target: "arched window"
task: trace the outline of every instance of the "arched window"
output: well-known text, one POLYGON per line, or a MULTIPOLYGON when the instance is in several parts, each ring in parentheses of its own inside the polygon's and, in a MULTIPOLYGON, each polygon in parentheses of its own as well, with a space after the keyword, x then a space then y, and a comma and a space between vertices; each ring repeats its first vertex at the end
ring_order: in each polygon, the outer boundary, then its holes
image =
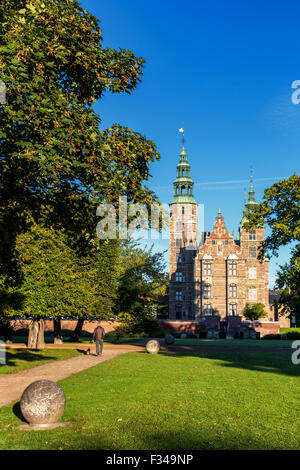
POLYGON ((181 195, 185 195, 185 186, 183 186, 181 190, 181 195))

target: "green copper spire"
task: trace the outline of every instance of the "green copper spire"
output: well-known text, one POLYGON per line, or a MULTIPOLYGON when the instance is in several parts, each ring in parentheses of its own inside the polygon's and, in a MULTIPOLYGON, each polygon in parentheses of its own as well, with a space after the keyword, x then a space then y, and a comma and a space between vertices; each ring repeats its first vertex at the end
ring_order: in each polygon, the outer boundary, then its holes
POLYGON ((193 196, 193 187, 194 183, 190 176, 190 166, 187 160, 187 155, 185 151, 184 144, 180 155, 180 159, 177 168, 177 178, 173 181, 174 189, 174 196, 170 204, 181 203, 190 203, 197 204, 193 196))
POLYGON ((248 220, 247 216, 249 213, 251 208, 258 205, 258 204, 255 199, 255 193, 253 187, 252 175, 251 174, 251 178, 250 189, 248 195, 248 199, 245 203, 243 212, 243 216, 241 221, 240 223, 240 227, 242 227, 248 220))

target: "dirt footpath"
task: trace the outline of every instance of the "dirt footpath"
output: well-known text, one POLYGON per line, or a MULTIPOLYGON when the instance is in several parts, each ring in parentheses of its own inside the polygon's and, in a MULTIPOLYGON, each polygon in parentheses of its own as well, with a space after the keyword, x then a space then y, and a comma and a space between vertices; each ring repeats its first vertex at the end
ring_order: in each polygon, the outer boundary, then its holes
MULTIPOLYGON (((26 387, 36 380, 47 379, 56 382, 69 376, 120 355, 128 352, 141 351, 145 351, 144 347, 125 345, 111 345, 107 348, 106 344, 103 352, 103 356, 92 355, 88 356, 84 354, 71 358, 57 361, 38 366, 18 372, 10 374, 6 374, 0 375, 0 407, 8 405, 12 402, 20 399, 22 394, 26 387)), ((79 349, 86 349, 81 344, 79 349)), ((17 345, 10 345, 14 347, 17 345)))

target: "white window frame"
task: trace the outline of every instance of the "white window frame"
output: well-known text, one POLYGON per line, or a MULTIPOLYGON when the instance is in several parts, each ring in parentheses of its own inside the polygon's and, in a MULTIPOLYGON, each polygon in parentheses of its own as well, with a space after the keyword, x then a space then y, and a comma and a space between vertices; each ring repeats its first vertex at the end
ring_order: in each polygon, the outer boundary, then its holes
POLYGON ((249 268, 248 275, 249 279, 256 279, 257 277, 257 270, 256 266, 250 266, 249 268))
POLYGON ((255 287, 249 287, 248 294, 248 300, 256 301, 257 299, 257 288, 255 287))

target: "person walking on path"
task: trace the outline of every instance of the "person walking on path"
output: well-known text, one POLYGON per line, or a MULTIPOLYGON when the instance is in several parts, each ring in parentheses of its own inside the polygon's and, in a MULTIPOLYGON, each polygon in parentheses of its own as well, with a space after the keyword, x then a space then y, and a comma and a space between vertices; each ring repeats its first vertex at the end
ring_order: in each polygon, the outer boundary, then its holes
POLYGON ((100 322, 99 322, 93 333, 92 342, 96 341, 96 354, 97 356, 102 355, 103 345, 103 340, 105 335, 105 331, 100 322))

